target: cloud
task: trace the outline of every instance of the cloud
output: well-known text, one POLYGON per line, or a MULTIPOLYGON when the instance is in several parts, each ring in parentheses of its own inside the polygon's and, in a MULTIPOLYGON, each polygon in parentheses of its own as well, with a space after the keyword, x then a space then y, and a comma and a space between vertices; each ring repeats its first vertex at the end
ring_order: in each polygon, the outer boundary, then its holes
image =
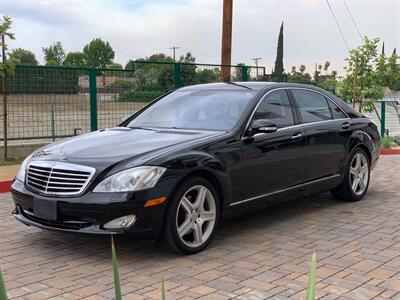
MULTIPOLYGON (((33 50, 39 59, 42 59, 41 48, 59 40, 68 52, 80 50, 93 38, 100 37, 110 42, 116 53, 116 61, 125 64, 128 59, 147 56, 157 52, 170 53, 169 46, 179 46, 178 55, 190 51, 196 57, 198 62, 219 63, 220 57, 222 2, 218 0, 210 1, 17 1, 6 1, 2 0, 2 11, 14 19, 13 27, 17 40, 11 43, 12 48, 21 47, 33 50)), ((342 70, 347 51, 325 1, 301 1, 235 0, 234 5, 233 38, 233 63, 245 62, 250 65, 252 57, 263 57, 262 64, 270 71, 275 59, 277 36, 281 22, 284 21, 284 57, 285 67, 288 71, 292 65, 306 64, 309 71, 313 68, 314 63, 322 63, 327 60, 331 61, 333 69, 342 70)), ((398 18, 400 14, 400 5, 398 1, 347 1, 348 5, 363 35, 383 37, 387 49, 400 46, 400 28, 398 18)), ((342 1, 330 1, 351 48, 358 45, 360 40, 342 1)))

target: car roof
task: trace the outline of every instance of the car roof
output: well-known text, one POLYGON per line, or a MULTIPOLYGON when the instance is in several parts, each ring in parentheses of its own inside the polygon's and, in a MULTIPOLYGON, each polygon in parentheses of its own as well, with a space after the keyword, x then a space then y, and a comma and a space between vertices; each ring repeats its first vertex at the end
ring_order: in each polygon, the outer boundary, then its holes
POLYGON ((265 88, 270 87, 299 87, 317 90, 322 90, 312 85, 302 84, 282 82, 274 82, 252 81, 245 82, 224 82, 201 84, 193 85, 180 88, 179 90, 183 91, 188 90, 186 91, 193 90, 249 90, 258 91, 265 88))

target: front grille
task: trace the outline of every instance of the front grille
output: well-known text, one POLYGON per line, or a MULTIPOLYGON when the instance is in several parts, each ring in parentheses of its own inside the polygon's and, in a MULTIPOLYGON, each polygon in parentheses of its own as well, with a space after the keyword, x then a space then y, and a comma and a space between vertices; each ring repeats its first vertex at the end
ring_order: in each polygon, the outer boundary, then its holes
POLYGON ((27 170, 26 183, 29 188, 40 193, 51 195, 73 195, 80 194, 85 188, 94 174, 95 169, 90 167, 67 163, 47 161, 35 161, 30 163, 27 170))

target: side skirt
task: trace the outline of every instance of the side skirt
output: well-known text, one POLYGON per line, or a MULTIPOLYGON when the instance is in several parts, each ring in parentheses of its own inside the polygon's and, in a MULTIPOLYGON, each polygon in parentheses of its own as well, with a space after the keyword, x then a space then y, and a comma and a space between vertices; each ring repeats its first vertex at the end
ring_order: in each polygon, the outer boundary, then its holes
POLYGON ((267 200, 272 204, 294 198, 297 198, 312 194, 314 194, 329 190, 337 186, 342 180, 342 175, 336 174, 322 178, 314 180, 294 186, 286 188, 265 194, 246 199, 231 203, 229 206, 231 207, 236 206, 240 206, 247 203, 256 202, 255 200, 267 200), (273 201, 276 199, 281 199, 281 201, 273 201))

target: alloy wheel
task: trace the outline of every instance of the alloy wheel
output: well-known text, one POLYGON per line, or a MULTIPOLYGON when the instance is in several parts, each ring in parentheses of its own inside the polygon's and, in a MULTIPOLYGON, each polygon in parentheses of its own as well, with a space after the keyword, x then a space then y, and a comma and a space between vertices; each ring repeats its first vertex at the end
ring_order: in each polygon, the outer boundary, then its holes
POLYGON ((350 167, 349 178, 350 176, 350 185, 353 192, 357 195, 363 194, 367 187, 369 178, 369 167, 367 159, 363 153, 358 152, 353 158, 350 167))
POLYGON ((192 248, 201 247, 210 237, 216 224, 216 204, 213 195, 209 189, 201 185, 196 185, 187 190, 186 192, 180 200, 176 216, 176 226, 179 238, 187 246, 192 248))

